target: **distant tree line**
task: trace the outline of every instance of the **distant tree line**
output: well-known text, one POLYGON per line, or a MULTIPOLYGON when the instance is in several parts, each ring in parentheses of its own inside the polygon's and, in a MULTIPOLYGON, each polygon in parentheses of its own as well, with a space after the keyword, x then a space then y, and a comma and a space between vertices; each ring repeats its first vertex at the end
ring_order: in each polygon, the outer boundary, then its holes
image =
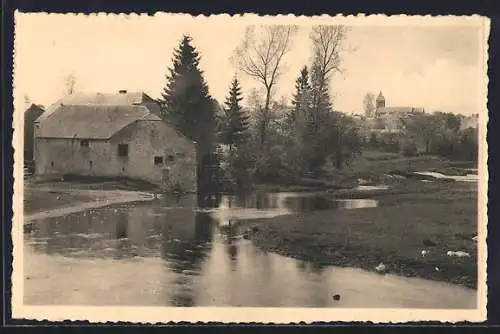
POLYGON ((371 134, 368 141, 365 146, 375 149, 379 149, 395 153, 401 153, 406 156, 413 156, 419 153, 431 155, 437 155, 453 160, 476 161, 478 152, 478 130, 474 127, 463 127, 462 124, 464 117, 453 113, 446 113, 437 111, 432 113, 419 113, 406 118, 401 119, 405 130, 401 133, 371 134))

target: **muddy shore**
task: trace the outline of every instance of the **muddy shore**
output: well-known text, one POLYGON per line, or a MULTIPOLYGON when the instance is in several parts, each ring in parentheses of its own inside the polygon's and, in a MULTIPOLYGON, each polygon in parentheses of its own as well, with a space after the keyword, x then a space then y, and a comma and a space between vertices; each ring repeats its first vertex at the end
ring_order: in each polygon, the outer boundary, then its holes
POLYGON ((150 193, 130 190, 108 189, 99 189, 75 183, 65 182, 53 182, 55 183, 30 184, 26 185, 24 191, 24 203, 23 207, 25 224, 35 220, 59 216, 81 211, 117 204, 133 202, 149 201, 154 199, 154 194, 150 193))

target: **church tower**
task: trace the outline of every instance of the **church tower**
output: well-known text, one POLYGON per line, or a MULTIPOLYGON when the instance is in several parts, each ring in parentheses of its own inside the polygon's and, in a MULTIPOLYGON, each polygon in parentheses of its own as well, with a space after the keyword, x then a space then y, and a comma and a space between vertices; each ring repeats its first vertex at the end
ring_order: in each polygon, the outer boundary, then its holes
POLYGON ((381 91, 376 99, 376 109, 383 108, 385 107, 385 99, 382 93, 381 91))

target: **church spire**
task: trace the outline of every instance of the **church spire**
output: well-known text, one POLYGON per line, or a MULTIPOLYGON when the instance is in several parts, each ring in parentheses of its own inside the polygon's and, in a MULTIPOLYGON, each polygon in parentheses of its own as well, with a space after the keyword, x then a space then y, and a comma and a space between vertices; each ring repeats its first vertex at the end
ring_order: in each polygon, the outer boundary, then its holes
POLYGON ((376 108, 384 108, 385 106, 385 98, 382 93, 381 90, 380 92, 376 99, 376 108))

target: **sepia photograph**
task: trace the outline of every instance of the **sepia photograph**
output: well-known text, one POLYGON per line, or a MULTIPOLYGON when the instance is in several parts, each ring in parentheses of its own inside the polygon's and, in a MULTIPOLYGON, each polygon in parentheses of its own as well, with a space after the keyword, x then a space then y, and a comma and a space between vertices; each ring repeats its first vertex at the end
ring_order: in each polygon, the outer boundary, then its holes
POLYGON ((155 322, 200 321, 280 323, 322 321, 482 321, 486 319, 487 147, 487 73, 489 21, 481 16, 291 16, 154 14, 60 14, 15 12, 13 145, 15 152, 12 239, 13 244, 12 317, 20 319, 155 322))

